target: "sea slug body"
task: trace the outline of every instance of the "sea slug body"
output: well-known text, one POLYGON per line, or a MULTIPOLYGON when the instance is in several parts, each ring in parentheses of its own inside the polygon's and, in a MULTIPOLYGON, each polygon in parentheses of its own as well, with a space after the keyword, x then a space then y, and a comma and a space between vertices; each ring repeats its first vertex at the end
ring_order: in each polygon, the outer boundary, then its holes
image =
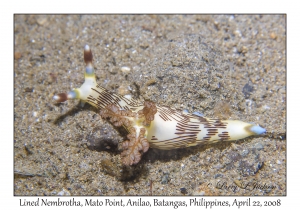
POLYGON ((86 64, 85 77, 85 81, 80 88, 76 88, 68 93, 62 93, 58 94, 53 97, 57 102, 63 102, 70 99, 79 99, 90 104, 99 109, 101 117, 108 118, 113 125, 118 127, 123 126, 129 133, 127 136, 129 140, 123 142, 122 145, 123 152, 121 154, 124 165, 136 164, 140 161, 142 154, 146 152, 149 147, 167 150, 223 141, 238 140, 253 135, 259 135, 267 131, 260 126, 251 124, 236 120, 223 120, 207 118, 196 112, 191 114, 184 110, 179 110, 165 106, 157 106, 154 102, 148 101, 141 102, 137 100, 131 99, 111 92, 97 84, 94 69, 92 65, 93 56, 90 48, 87 44, 84 48, 84 59, 86 64))

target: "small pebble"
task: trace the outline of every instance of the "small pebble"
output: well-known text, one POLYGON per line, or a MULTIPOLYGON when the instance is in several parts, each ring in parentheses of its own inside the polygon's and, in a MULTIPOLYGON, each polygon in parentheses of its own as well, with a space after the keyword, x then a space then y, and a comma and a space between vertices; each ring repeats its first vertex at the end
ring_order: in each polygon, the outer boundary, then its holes
POLYGON ((37 19, 37 21, 38 25, 42 26, 43 25, 46 23, 47 23, 47 17, 41 17, 37 19))
POLYGON ((176 61, 172 61, 172 66, 179 66, 181 64, 179 62, 175 60, 176 61))
POLYGON ((263 167, 264 163, 265 162, 260 162, 256 165, 258 166, 255 168, 254 174, 255 174, 263 167))
POLYGON ((220 174, 216 174, 214 177, 215 179, 219 177, 222 177, 224 175, 220 174))
POLYGON ((236 30, 235 32, 234 30, 234 34, 239 37, 242 37, 242 34, 240 30, 236 30))
POLYGON ((14 55, 14 59, 17 60, 21 58, 22 56, 20 52, 15 52, 14 55))
POLYGON ((258 144, 255 144, 254 148, 256 148, 258 150, 263 150, 264 148, 264 146, 260 143, 256 143, 258 144))
POLYGON ((232 181, 240 188, 243 188, 242 182, 241 181, 236 179, 237 180, 232 181))
POLYGON ((241 156, 245 157, 246 156, 249 154, 249 150, 248 149, 244 149, 241 153, 241 156))
POLYGON ((190 161, 191 160, 194 162, 198 161, 197 160, 197 156, 194 155, 190 157, 190 161))
POLYGON ((71 195, 67 190, 64 189, 56 194, 59 196, 70 196, 71 195))
POLYGON ((64 195, 64 191, 62 191, 57 194, 59 196, 63 196, 64 195))
POLYGON ((198 195, 200 196, 204 196, 205 195, 205 191, 200 191, 198 195))
POLYGON ((265 110, 270 109, 270 107, 266 105, 265 106, 264 104, 263 109, 267 109, 265 110))
POLYGON ((128 94, 129 95, 124 95, 125 98, 130 99, 132 98, 132 96, 128 94))
POLYGON ((129 49, 133 46, 131 44, 125 43, 125 48, 127 49, 129 49))
POLYGON ((272 39, 276 39, 277 37, 277 36, 273 31, 270 35, 271 40, 272 39))
POLYGON ((128 73, 129 73, 131 69, 129 68, 131 67, 124 66, 120 68, 122 69, 121 70, 122 72, 127 74, 128 73))
POLYGON ((37 117, 38 116, 38 112, 34 111, 33 113, 33 117, 37 117))
POLYGON ((162 179, 161 184, 167 184, 168 182, 169 175, 168 174, 164 174, 166 175, 163 175, 162 179))
POLYGON ((180 192, 183 194, 187 194, 187 189, 185 188, 180 188, 180 192))
POLYGON ((23 90, 26 92, 33 92, 33 88, 29 87, 27 87, 23 90))
POLYGON ((181 170, 182 170, 186 167, 185 166, 182 162, 181 166, 181 170))

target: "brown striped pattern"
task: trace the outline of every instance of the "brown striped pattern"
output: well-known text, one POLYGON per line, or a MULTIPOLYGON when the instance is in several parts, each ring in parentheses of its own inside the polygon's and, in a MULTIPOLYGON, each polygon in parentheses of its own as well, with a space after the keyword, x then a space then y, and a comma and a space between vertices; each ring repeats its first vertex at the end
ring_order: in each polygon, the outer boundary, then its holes
POLYGON ((206 118, 192 114, 184 114, 180 111, 169 107, 157 107, 158 112, 160 117, 165 121, 175 121, 177 122, 175 134, 177 135, 177 137, 165 140, 159 139, 155 136, 152 136, 151 141, 152 141, 151 146, 152 147, 163 149, 170 149, 186 147, 190 145, 197 143, 197 145, 201 144, 212 143, 219 140, 217 140, 212 141, 212 137, 217 135, 220 140, 229 140, 230 138, 229 133, 225 131, 219 134, 219 128, 226 129, 227 127, 227 123, 222 121, 218 119, 212 119, 206 118), (197 139, 197 135, 201 132, 200 125, 204 125, 206 136, 201 139, 197 139))
POLYGON ((96 87, 99 89, 92 88, 92 91, 97 92, 98 96, 99 97, 95 98, 91 95, 88 96, 87 101, 88 102, 94 104, 100 109, 104 109, 107 105, 111 104, 115 104, 117 106, 121 109, 128 110, 136 110, 136 108, 141 106, 144 105, 137 101, 132 99, 128 99, 120 95, 113 93, 112 93, 106 89, 98 85, 96 87), (126 104, 127 105, 123 106, 119 103, 122 101, 126 103, 126 104))
POLYGON ((220 138, 220 140, 225 141, 230 139, 229 133, 224 131, 225 132, 223 132, 217 136, 221 137, 220 138))
POLYGON ((182 113, 181 111, 168 107, 157 107, 158 112, 160 117, 165 121, 175 121, 177 122, 175 134, 177 135, 177 137, 161 141, 156 138, 158 137, 152 136, 151 141, 153 142, 150 147, 154 147, 162 149, 170 149, 187 147, 190 144, 192 144, 196 142, 197 138, 197 134, 202 131, 199 128, 200 122, 191 122, 190 119, 191 115, 187 115, 182 113))
POLYGON ((221 120, 217 119, 208 119, 210 120, 202 124, 205 124, 204 128, 213 128, 211 129, 218 128, 225 128, 223 129, 227 128, 227 123, 221 122, 221 120))

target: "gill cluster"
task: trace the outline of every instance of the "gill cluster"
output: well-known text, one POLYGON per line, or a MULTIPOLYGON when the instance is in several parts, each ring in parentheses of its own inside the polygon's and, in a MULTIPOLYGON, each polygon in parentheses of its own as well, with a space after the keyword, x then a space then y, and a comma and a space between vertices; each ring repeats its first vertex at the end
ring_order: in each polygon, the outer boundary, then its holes
POLYGON ((101 117, 109 119, 112 124, 117 127, 122 126, 128 131, 127 140, 123 142, 121 146, 122 150, 121 156, 124 164, 127 165, 137 164, 140 160, 143 153, 147 151, 149 147, 167 150, 181 148, 222 141, 238 140, 253 135, 259 135, 267 131, 260 126, 251 124, 236 120, 223 120, 207 118, 201 116, 197 113, 189 113, 165 106, 157 106, 154 102, 148 101, 141 102, 133 99, 129 99, 125 97, 111 92, 97 84, 94 69, 92 65, 93 56, 90 48, 87 44, 84 48, 84 60, 86 64, 85 77, 85 81, 80 88, 76 88, 68 93, 61 93, 54 96, 54 100, 61 102, 72 99, 79 99, 90 104, 99 109, 99 113, 101 117))

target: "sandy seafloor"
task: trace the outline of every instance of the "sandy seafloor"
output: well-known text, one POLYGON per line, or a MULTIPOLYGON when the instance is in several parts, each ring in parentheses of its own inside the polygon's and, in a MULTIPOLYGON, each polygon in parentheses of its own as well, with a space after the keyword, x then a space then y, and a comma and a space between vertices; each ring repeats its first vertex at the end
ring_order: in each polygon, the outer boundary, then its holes
POLYGON ((286 195, 286 15, 15 15, 14 78, 14 195, 216 195, 286 195), (267 134, 232 142, 222 142, 205 146, 165 151, 150 149, 143 157, 141 162, 133 167, 123 167, 117 145, 127 137, 123 134, 119 134, 106 120, 102 120, 95 109, 87 104, 82 108, 78 100, 70 101, 60 104, 55 103, 52 98, 55 94, 68 91, 81 85, 84 80, 83 46, 88 43, 94 53, 94 64, 98 83, 113 92, 141 99, 149 99, 159 104, 187 110, 191 112, 197 111, 208 117, 215 117, 223 119, 236 119, 257 124, 267 129, 267 134), (249 187, 243 189, 247 182, 249 187))

